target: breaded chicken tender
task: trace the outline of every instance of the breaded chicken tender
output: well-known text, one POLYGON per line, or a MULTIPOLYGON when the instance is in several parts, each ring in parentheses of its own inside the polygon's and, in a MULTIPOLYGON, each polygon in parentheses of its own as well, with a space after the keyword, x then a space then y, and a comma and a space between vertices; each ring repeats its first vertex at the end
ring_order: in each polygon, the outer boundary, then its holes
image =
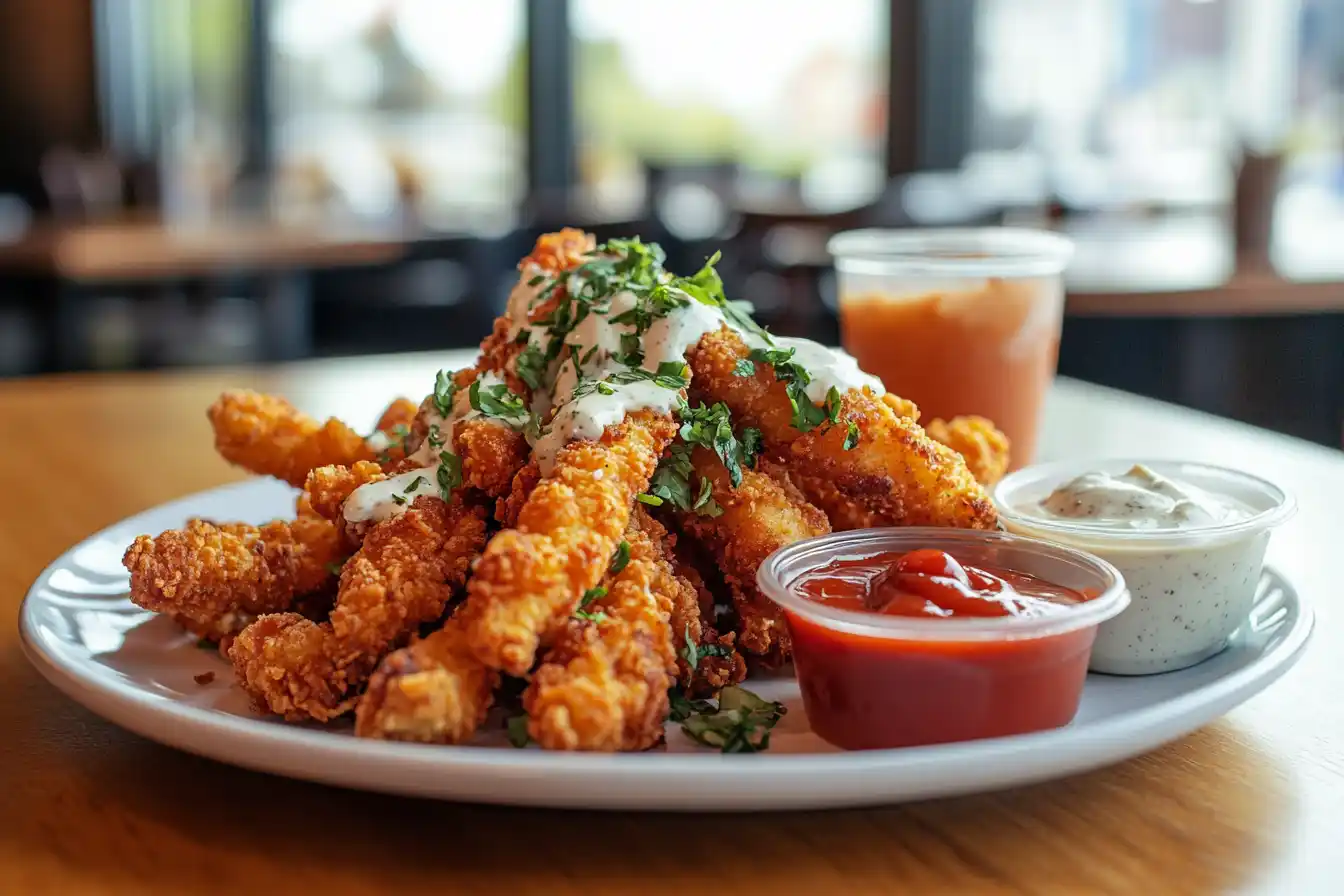
POLYGON ((926 431, 929 436, 951 448, 962 456, 968 468, 981 485, 988 487, 997 483, 1007 471, 1010 461, 1010 443, 1008 438, 987 419, 979 416, 959 416, 947 421, 937 418, 928 424, 926 431))
POLYGON ((332 418, 323 423, 299 411, 282 398, 245 390, 224 392, 207 413, 215 434, 216 449, 223 458, 254 473, 276 477, 300 488, 311 469, 326 465, 349 465, 361 460, 371 460, 375 453, 362 436, 339 420, 332 418))
POLYGON ((356 736, 427 743, 460 744, 473 736, 485 719, 499 681, 499 673, 484 666, 472 652, 460 617, 453 616, 437 631, 387 655, 371 678, 356 710, 356 736))
POLYGON ((661 742, 668 710, 668 692, 677 666, 669 621, 673 598, 669 590, 686 585, 676 580, 662 542, 665 531, 639 508, 623 539, 629 545, 628 562, 618 572, 604 577, 604 592, 585 608, 585 618, 571 618, 533 676, 523 699, 531 737, 545 749, 613 752, 645 749, 661 742))
POLYGON ((765 558, 779 548, 807 538, 828 534, 831 530, 824 513, 805 501, 791 486, 758 470, 743 470, 741 483, 734 489, 726 468, 713 452, 697 446, 690 456, 697 479, 710 481, 713 499, 723 511, 717 515, 703 515, 694 511, 678 511, 678 521, 683 530, 711 551, 731 588, 738 617, 738 647, 778 665, 790 654, 790 641, 784 618, 774 603, 759 593, 756 583, 756 573, 765 558))
POLYGON ((556 635, 584 593, 598 584, 629 520, 635 497, 646 489, 661 454, 676 430, 670 416, 645 410, 628 413, 623 423, 608 427, 599 440, 573 442, 559 452, 552 470, 533 488, 517 515, 517 527, 496 534, 480 558, 468 587, 468 598, 463 610, 474 651, 486 665, 520 677, 528 672, 541 642, 556 635))
POLYGON ((194 519, 182 530, 169 530, 154 538, 142 535, 126 550, 122 563, 130 573, 130 598, 135 604, 151 611, 174 615, 197 632, 230 633, 242 618, 287 610, 300 595, 319 590, 333 578, 331 567, 345 557, 340 535, 332 524, 317 517, 300 517, 293 521, 275 521, 259 527, 238 523, 219 525, 194 519))
POLYGON ((421 496, 403 513, 371 526, 358 552, 347 561, 341 573, 336 605, 328 623, 318 624, 294 613, 262 616, 237 636, 229 653, 239 681, 258 709, 296 720, 327 721, 351 709, 359 691, 382 657, 405 641, 417 627, 440 617, 453 593, 463 585, 471 562, 485 542, 485 508, 474 498, 458 493, 448 505, 435 496, 421 496))
POLYGON ((803 476, 824 478, 841 494, 871 510, 887 525, 926 525, 984 529, 997 525, 993 506, 959 454, 931 438, 913 421, 865 388, 845 391, 837 425, 823 424, 805 433, 792 426, 794 411, 784 382, 778 380, 770 363, 755 363, 752 376, 737 376, 738 363, 748 363, 749 347, 739 335, 725 327, 703 337, 687 356, 693 372, 692 394, 706 403, 724 402, 740 425, 760 428, 768 455, 803 476), (849 449, 844 448, 850 422, 857 426, 859 441, 849 449))

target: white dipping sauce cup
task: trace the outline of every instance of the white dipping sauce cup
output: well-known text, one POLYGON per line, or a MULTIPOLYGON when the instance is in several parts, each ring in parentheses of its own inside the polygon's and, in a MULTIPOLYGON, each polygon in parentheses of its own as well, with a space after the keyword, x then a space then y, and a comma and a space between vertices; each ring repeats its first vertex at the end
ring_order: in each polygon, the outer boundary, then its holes
POLYGON ((1250 615, 1271 530, 1286 521, 1296 509, 1293 497, 1265 479, 1231 469, 1196 463, 1123 459, 1055 462, 1028 467, 1003 479, 992 493, 1002 524, 1007 531, 1064 545, 1102 557, 1121 571, 1133 600, 1123 613, 1100 626, 1089 667, 1092 671, 1124 675, 1152 674, 1190 667, 1226 648, 1230 636, 1250 615), (1142 464, 1163 477, 1196 486, 1218 497, 1229 498, 1248 509, 1251 515, 1234 520, 1186 528, 1120 529, 1081 519, 1046 518, 1033 511, 1051 492, 1083 473, 1098 471, 1120 476, 1137 464, 1142 464))

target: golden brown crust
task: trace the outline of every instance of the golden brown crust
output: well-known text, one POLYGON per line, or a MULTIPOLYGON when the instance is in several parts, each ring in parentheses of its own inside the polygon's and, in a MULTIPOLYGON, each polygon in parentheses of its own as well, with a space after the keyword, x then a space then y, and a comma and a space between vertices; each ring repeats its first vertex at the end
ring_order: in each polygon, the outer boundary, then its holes
POLYGON ((441 629, 386 656, 372 677, 356 711, 356 735, 364 737, 428 743, 461 743, 472 737, 486 718, 500 675, 481 664, 471 651, 461 620, 453 616, 441 629))
POLYGON ((739 424, 760 428, 769 455, 803 476, 827 479, 840 494, 863 505, 890 525, 927 525, 985 529, 995 527, 997 520, 991 501, 970 473, 960 455, 927 436, 917 423, 897 411, 893 404, 865 389, 852 389, 844 394, 839 424, 819 426, 804 434, 791 425, 793 413, 784 382, 778 381, 770 364, 757 363, 752 377, 735 376, 734 368, 748 357, 749 348, 740 336, 725 327, 704 337, 688 356, 693 373, 692 394, 708 403, 724 401, 739 424), (855 424, 860 434, 859 443, 847 451, 844 447, 849 422, 855 424))
POLYGON ((325 465, 351 465, 360 460, 372 460, 375 453, 363 437, 339 420, 332 418, 323 423, 299 411, 282 398, 244 390, 224 392, 207 412, 214 431, 216 449, 223 458, 254 473, 276 477, 301 488, 310 470, 325 465))
POLYGON ((384 655, 404 641, 419 626, 440 617, 453 594, 464 582, 471 562, 487 537, 482 504, 457 494, 449 505, 434 496, 421 496, 404 513, 371 526, 360 549, 343 567, 336 603, 328 623, 318 624, 295 614, 263 616, 237 636, 230 653, 238 679, 258 708, 293 719, 329 720, 349 710, 362 685, 384 655))
POLYGON ((965 461, 968 468, 980 484, 987 487, 996 484, 1007 471, 1010 461, 1010 443, 1008 438, 987 419, 979 416, 957 416, 948 421, 936 419, 929 423, 926 430, 929 436, 959 453, 965 461))
POLYGON ((793 488, 759 470, 744 470, 740 484, 735 489, 723 464, 713 452, 699 446, 690 455, 697 478, 711 482, 713 499, 723 511, 715 517, 685 510, 677 515, 681 528, 711 551, 716 559, 732 592, 738 619, 737 644, 742 650, 768 658, 776 663, 786 660, 790 652, 790 639, 782 613, 756 587, 756 573, 764 559, 779 548, 804 539, 829 533, 830 527, 824 513, 805 501, 793 488))
POLYGON ((516 527, 499 532, 485 549, 468 586, 468 599, 463 611, 473 647, 484 664, 520 677, 527 672, 541 643, 557 634, 584 592, 598 584, 611 555, 623 534, 636 496, 646 489, 659 457, 676 430, 669 416, 640 410, 627 415, 625 422, 608 428, 600 440, 573 442, 558 453, 553 470, 536 485, 518 512, 516 527))
POLYGON ((612 751, 646 749, 662 740, 668 709, 667 693, 677 666, 669 620, 673 598, 670 590, 681 586, 669 565, 662 539, 666 532, 638 509, 623 539, 630 545, 628 564, 616 574, 603 577, 606 594, 589 605, 590 619, 569 618, 541 665, 534 672, 524 699, 531 737, 544 748, 559 750, 612 751))
POLYGON ((342 542, 334 526, 316 517, 301 517, 291 522, 275 521, 259 527, 238 523, 219 525, 195 519, 182 529, 166 531, 157 537, 139 536, 124 554, 123 564, 130 573, 130 599, 140 607, 186 619, 202 630, 230 631, 240 614, 252 616, 286 610, 299 595, 320 589, 332 578, 331 565, 344 558, 342 542))

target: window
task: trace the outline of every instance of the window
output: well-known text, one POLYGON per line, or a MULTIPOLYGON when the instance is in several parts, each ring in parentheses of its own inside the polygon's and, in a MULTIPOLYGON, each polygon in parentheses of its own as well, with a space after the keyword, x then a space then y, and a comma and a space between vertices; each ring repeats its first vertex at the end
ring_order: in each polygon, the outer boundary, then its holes
POLYGON ((525 195, 525 94, 524 9, 522 0, 282 0, 273 4, 272 38, 277 169, 291 200, 337 203, 359 216, 380 216, 408 206, 431 223, 449 224, 471 219, 481 207, 501 208, 513 205, 525 195))
POLYGON ((882 185, 885 126, 887 25, 885 0, 734 0, 725 3, 714 0, 572 0, 571 17, 575 40, 575 98, 580 177, 599 203, 620 204, 643 196, 647 166, 731 161, 742 168, 798 185, 804 197, 818 205, 847 205, 873 196, 882 185))
POLYGON ((1009 191, 1034 176, 1041 192, 1054 189, 1067 204, 1084 207, 1151 201, 1177 205, 1223 202, 1230 198, 1232 137, 1225 98, 1232 2, 1206 0, 978 0, 976 27, 977 61, 971 167, 1004 173, 1009 191))

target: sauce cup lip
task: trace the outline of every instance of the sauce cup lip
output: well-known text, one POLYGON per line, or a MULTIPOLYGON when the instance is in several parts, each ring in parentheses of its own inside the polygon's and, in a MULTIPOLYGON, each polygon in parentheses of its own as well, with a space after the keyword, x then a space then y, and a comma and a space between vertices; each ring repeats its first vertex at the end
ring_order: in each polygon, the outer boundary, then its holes
POLYGON ((1103 547, 1121 544, 1170 547, 1195 546, 1213 541, 1230 541, 1239 536, 1260 532, 1286 522, 1296 512, 1296 501, 1291 493, 1267 479, 1233 468, 1200 462, 1178 459, 1099 457, 1048 462, 1025 467, 1006 476, 992 490, 991 497, 1001 520, 1037 538, 1067 537, 1072 543, 1103 547), (1182 472, 1203 479, 1192 483, 1216 494, 1216 489, 1205 484, 1211 479, 1220 479, 1257 493, 1266 500, 1268 506, 1246 518, 1221 523, 1183 528, 1159 528, 1135 530, 1116 529, 1025 514, 1013 506, 1012 497, 1019 491, 1044 483, 1051 490, 1079 475, 1097 470, 1126 469, 1137 464, 1147 466, 1164 475, 1180 476, 1182 472))
POLYGON ((881 527, 845 531, 807 539, 776 550, 758 567, 757 584, 762 593, 782 609, 830 629, 857 635, 903 641, 970 642, 996 642, 1035 639, 1063 634, 1099 624, 1121 613, 1131 601, 1122 574, 1109 562, 1079 550, 1049 542, 1002 532, 931 527, 881 527), (1073 566, 1097 578, 1098 596, 1054 615, 1036 617, 922 618, 890 616, 837 609, 807 599, 794 592, 793 585, 802 574, 840 555, 861 557, 889 551, 931 548, 953 551, 958 547, 975 545, 1013 545, 1073 566))
POLYGON ((862 229, 840 232, 829 239, 826 250, 836 259, 836 266, 846 272, 875 275, 938 277, 1041 277, 1061 274, 1072 257, 1075 246, 1070 239, 1052 231, 1010 227, 984 227, 980 228, 862 229))

